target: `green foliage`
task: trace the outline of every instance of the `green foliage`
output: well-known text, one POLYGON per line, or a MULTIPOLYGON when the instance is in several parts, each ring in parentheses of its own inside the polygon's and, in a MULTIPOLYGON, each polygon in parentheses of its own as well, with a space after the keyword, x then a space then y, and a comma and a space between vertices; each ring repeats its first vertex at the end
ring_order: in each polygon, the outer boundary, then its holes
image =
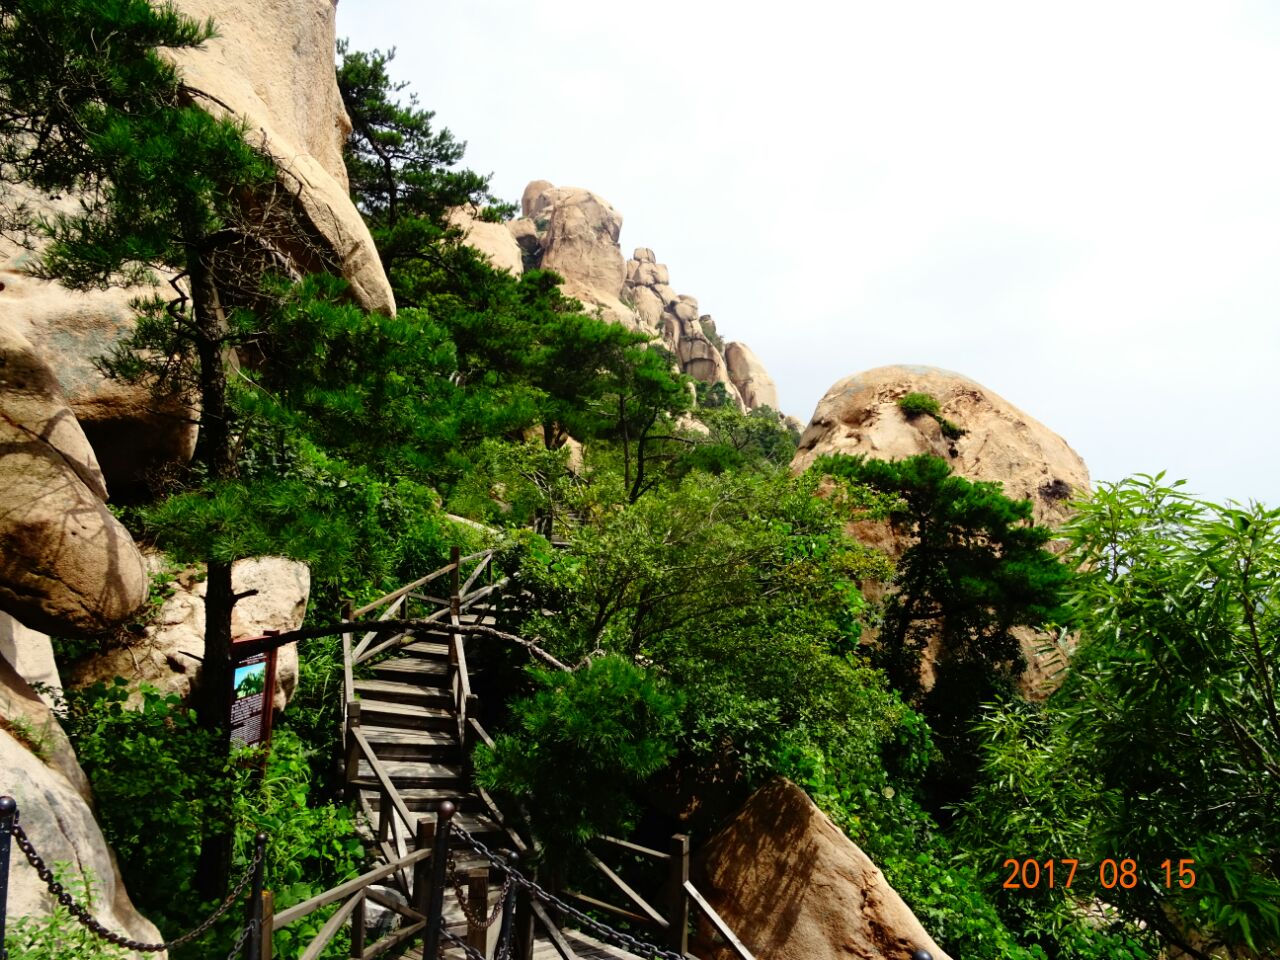
POLYGON ((942 434, 945 438, 953 440, 958 439, 967 432, 962 428, 942 416, 939 403, 932 395, 920 392, 912 392, 906 394, 898 399, 897 403, 907 417, 912 418, 922 415, 928 415, 938 423, 942 434))
MULTIPOLYGON (((55 902, 51 913, 41 917, 25 916, 10 919, 4 940, 8 960, 125 960, 130 955, 122 948, 98 939, 74 917, 67 908, 55 902)), ((75 900, 93 911, 96 901, 94 888, 95 878, 87 871, 81 874, 71 863, 60 861, 51 865, 55 878, 75 900)))
POLYGON ((1280 563, 1280 511, 1199 502, 1154 477, 1142 476, 1116 484, 1101 484, 1070 525, 1071 560, 1083 568, 1071 600, 1082 635, 1067 683, 1042 711, 994 711, 982 724, 985 784, 964 811, 959 834, 977 859, 1037 842, 1037 851, 1067 847, 1084 862, 1131 856, 1142 868, 1136 888, 1100 891, 1095 874, 1073 892, 1076 909, 1097 895, 1116 908, 1129 927, 1141 923, 1167 946, 1197 945, 1202 952, 1250 950, 1266 955, 1280 947, 1280 856, 1275 825, 1280 819, 1277 780, 1280 734, 1274 715, 1279 609, 1273 587, 1280 563), (1161 862, 1195 859, 1196 886, 1166 888, 1161 862))
POLYGON ((482 745, 475 753, 477 782, 528 801, 533 813, 533 824, 555 857, 580 848, 594 834, 623 832, 632 825, 637 809, 631 790, 664 766, 674 754, 681 698, 664 680, 616 655, 603 655, 570 674, 537 669, 530 671, 536 688, 532 696, 514 703, 512 710, 518 730, 498 736, 494 749, 482 745))
POLYGON ((940 407, 938 401, 930 394, 918 392, 913 392, 900 397, 897 402, 899 406, 908 418, 923 415, 927 415, 935 418, 940 416, 940 407))
POLYGON ((885 601, 879 633, 872 648, 872 661, 884 669, 893 684, 924 711, 938 739, 946 761, 933 771, 935 803, 958 800, 973 783, 974 742, 969 728, 984 702, 1007 694, 1026 665, 1012 628, 1064 622, 1063 592, 1072 574, 1046 548, 1051 532, 1032 523, 1030 502, 1005 498, 998 484, 972 482, 954 475, 943 459, 924 455, 893 462, 836 456, 822 457, 812 469, 901 498, 889 515, 896 531, 908 538, 893 581, 897 589, 885 601), (933 643, 936 681, 927 695, 921 688, 922 657, 933 643))

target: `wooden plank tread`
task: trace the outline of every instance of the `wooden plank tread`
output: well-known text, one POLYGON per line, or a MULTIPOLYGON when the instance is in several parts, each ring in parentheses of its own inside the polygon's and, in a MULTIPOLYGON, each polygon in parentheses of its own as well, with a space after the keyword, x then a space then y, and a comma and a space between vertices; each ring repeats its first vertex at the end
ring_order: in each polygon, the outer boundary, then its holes
POLYGON ((372 699, 361 698, 362 709, 366 712, 378 712, 388 714, 393 714, 399 717, 438 720, 451 720, 454 716, 452 711, 443 707, 427 706, 372 699))

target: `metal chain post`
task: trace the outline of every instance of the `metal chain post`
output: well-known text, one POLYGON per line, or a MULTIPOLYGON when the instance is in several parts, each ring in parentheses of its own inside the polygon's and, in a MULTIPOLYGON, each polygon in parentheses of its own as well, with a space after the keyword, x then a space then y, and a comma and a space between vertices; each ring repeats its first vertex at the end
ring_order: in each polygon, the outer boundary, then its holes
POLYGON ((247 911, 246 928, 251 931, 246 960, 261 960, 262 937, 261 932, 263 913, 263 891, 265 867, 265 854, 268 837, 266 833, 259 832, 255 837, 255 852, 250 900, 247 911))
POLYGON ((442 915, 451 822, 456 806, 447 800, 439 804, 431 868, 431 883, 426 906, 427 926, 422 955, 427 958, 438 957, 440 936, 443 926, 442 915))
POLYGON ((16 800, 10 796, 1 796, 0 801, 0 960, 8 960, 8 951, 5 945, 5 935, 9 866, 11 846, 11 830, 16 819, 17 809, 16 800))

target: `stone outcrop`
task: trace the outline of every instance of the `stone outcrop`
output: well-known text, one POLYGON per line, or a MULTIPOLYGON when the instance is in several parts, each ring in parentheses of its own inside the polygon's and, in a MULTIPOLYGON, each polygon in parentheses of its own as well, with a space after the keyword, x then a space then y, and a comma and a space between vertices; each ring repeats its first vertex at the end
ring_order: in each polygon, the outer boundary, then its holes
POLYGON ((213 18, 219 35, 199 49, 176 51, 173 56, 186 83, 197 92, 196 101, 213 113, 228 111, 247 126, 250 141, 262 145, 277 165, 285 193, 294 198, 291 212, 310 233, 306 243, 285 243, 283 251, 300 272, 337 272, 350 282, 352 295, 365 309, 394 312, 393 295, 369 231, 350 199, 341 148, 351 127, 337 85, 333 64, 336 7, 332 0, 264 0, 248 4, 222 0, 180 0, 176 5, 183 13, 198 20, 213 18))
MULTIPOLYGON (((935 960, 950 960, 928 934, 872 861, 792 782, 778 778, 754 793, 739 813, 708 842, 697 858, 699 888, 738 938, 755 956, 772 960, 910 960, 913 950, 928 950, 935 960)), ((699 930, 700 948, 693 951, 708 960, 733 960, 735 954, 715 939, 705 923, 699 930)))
POLYGON ((770 407, 775 410, 780 410, 776 385, 759 359, 746 344, 739 342, 729 342, 726 346, 724 355, 730 378, 748 408, 770 407))
POLYGON ((477 218, 469 208, 461 207, 450 210, 449 223, 463 232, 463 242, 482 253, 496 269, 507 271, 518 277, 523 271, 523 253, 517 238, 505 223, 491 223, 477 218))
MULTIPOLYGON (((824 395, 803 435, 791 469, 799 473, 825 453, 846 453, 891 460, 927 453, 945 458, 956 474, 970 480, 1001 482, 1006 496, 1031 501, 1035 521, 1056 528, 1070 517, 1069 500, 1090 488, 1088 470, 1082 459, 1061 437, 990 390, 959 374, 927 366, 890 366, 871 370, 839 381, 824 395), (967 431, 956 440, 945 437, 938 422, 928 415, 906 416, 897 401, 908 393, 927 393, 939 402, 941 416, 967 431)), ((1023 694, 1033 698, 1045 697, 1061 682, 1063 658, 1051 638, 1027 626, 1013 628, 1028 667, 1018 681, 1023 694)), ((887 521, 865 521, 851 525, 851 534, 897 558, 906 545, 887 521)), ((921 677, 926 689, 934 683, 933 646, 925 654, 921 677)), ((874 600, 883 595, 870 585, 865 591, 874 600)))
POLYGON ((807 468, 818 456, 828 453, 860 454, 889 461, 928 452, 946 458, 956 474, 975 481, 1000 481, 1008 497, 1031 500, 1036 521, 1054 528, 1070 517, 1069 499, 1089 489, 1088 470, 1082 459, 1061 437, 995 393, 964 376, 933 367, 904 365, 878 368, 840 380, 822 397, 804 434, 792 466, 797 473, 807 468), (942 416, 967 431, 960 439, 948 440, 935 420, 927 415, 908 417, 897 404, 898 399, 911 392, 927 393, 939 402, 942 416))
POLYGON ((142 559, 129 534, 105 506, 106 487, 93 451, 64 398, 54 374, 27 339, 0 324, 0 487, 0 608, 35 630, 79 636, 95 635, 129 620, 146 602, 148 584, 142 559))
MULTIPOLYGON (((197 431, 190 407, 180 396, 156 397, 148 384, 129 384, 106 377, 95 365, 95 358, 107 356, 132 333, 137 312, 131 305, 132 300, 154 296, 159 288, 140 286, 78 292, 28 275, 27 268, 35 255, 0 235, 0 325, 25 337, 53 370, 70 407, 95 452, 105 481, 114 497, 129 496, 153 473, 171 463, 188 461, 194 452, 197 431)), ((20 185, 5 186, 6 197, 44 215, 75 212, 73 200, 54 202, 20 185)))
MULTIPOLYGON (((144 681, 164 693, 187 698, 199 673, 204 651, 205 615, 204 604, 205 584, 197 569, 180 572, 171 592, 138 642, 108 651, 76 664, 67 680, 72 687, 84 687, 100 680, 109 684, 117 675, 130 681, 132 703, 142 702, 135 687, 144 681)), ((306 564, 278 557, 261 557, 235 561, 232 572, 235 593, 256 592, 239 600, 233 610, 232 633, 234 638, 258 637, 270 631, 286 632, 302 627, 309 597, 310 577, 306 564)), ((288 644, 278 650, 273 707, 283 709, 296 688, 298 676, 297 644, 288 644)), ((146 561, 154 573, 164 569, 166 560, 159 554, 149 554, 146 561)))
MULTIPOLYGON (((67 862, 72 872, 59 878, 65 883, 77 876, 93 880, 93 913, 107 928, 145 942, 161 942, 160 932, 133 907, 119 875, 115 859, 93 817, 89 787, 66 737, 48 707, 6 660, 0 658, 0 769, 5 770, 3 792, 16 798, 24 831, 48 863, 67 862)), ((10 925, 20 917, 38 917, 52 912, 53 903, 43 882, 15 848, 11 859, 8 911, 10 925)), ((146 956, 168 956, 163 952, 146 956)))
MULTIPOLYGON (((563 292, 609 320, 648 334, 673 353, 682 372, 706 384, 722 384, 727 397, 744 410, 766 405, 778 409, 776 388, 757 358, 739 343, 739 375, 736 380, 712 316, 700 313, 697 300, 672 288, 669 267, 658 263, 651 248, 637 248, 630 260, 624 260, 619 243, 623 216, 605 200, 590 191, 572 187, 558 187, 543 179, 529 183, 522 197, 522 217, 505 225, 519 250, 523 267, 556 270, 564 279, 563 292), (750 392, 750 398, 741 391, 740 383, 750 392)), ((511 251, 503 242, 473 232, 468 241, 496 264, 510 269, 511 251)))

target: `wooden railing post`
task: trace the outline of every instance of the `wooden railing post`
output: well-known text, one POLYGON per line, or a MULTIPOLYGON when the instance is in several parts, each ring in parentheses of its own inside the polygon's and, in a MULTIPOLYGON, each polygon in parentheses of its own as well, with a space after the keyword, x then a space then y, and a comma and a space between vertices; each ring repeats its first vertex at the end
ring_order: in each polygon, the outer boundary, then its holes
MULTIPOLYGON (((420 859, 414 866, 412 893, 414 909, 425 916, 429 905, 430 873, 430 861, 420 859)), ((415 846, 417 850, 433 848, 436 832, 436 823, 428 818, 424 817, 417 820, 415 846)))
POLYGON ((262 913, 260 933, 261 942, 260 949, 261 960, 273 960, 273 943, 272 939, 274 915, 274 908, 273 891, 265 890, 262 894, 262 913))
POLYGON ((360 726, 361 704, 353 699, 346 704, 345 767, 345 782, 348 792, 348 797, 354 797, 350 792, 350 786, 358 777, 359 768, 360 748, 353 731, 360 726))
POLYGON ((363 957, 366 939, 366 903, 364 895, 360 893, 359 899, 352 912, 350 921, 351 927, 349 957, 358 960, 363 957))
MULTIPOLYGON (((468 906, 470 914, 480 917, 487 917, 489 909, 488 895, 489 891, 489 867, 474 867, 468 873, 468 906)), ((466 941, 469 946, 481 953, 487 952, 488 928, 472 924, 469 917, 466 941)))
MULTIPOLYGON (((442 919, 448 853, 451 830, 451 820, 455 810, 454 804, 446 800, 441 803, 438 809, 430 868, 430 883, 425 885, 419 903, 419 910, 428 918, 423 950, 423 958, 438 958, 442 919)), ((415 899, 419 899, 419 893, 415 890, 415 899)))
POLYGON ((253 928, 246 945, 247 960, 262 960, 262 936, 264 897, 265 857, 267 834, 259 832, 255 838, 255 863, 246 921, 253 928))
POLYGON ((669 945, 676 951, 683 954, 688 953, 688 938, 689 904, 685 888, 690 876, 690 845, 689 836, 682 834, 674 834, 670 842, 671 868, 670 885, 672 889, 668 916, 669 924, 669 945))
POLYGON ((460 565, 461 551, 460 547, 453 546, 450 552, 450 560, 452 567, 450 574, 450 599, 451 615, 460 616, 460 565))

